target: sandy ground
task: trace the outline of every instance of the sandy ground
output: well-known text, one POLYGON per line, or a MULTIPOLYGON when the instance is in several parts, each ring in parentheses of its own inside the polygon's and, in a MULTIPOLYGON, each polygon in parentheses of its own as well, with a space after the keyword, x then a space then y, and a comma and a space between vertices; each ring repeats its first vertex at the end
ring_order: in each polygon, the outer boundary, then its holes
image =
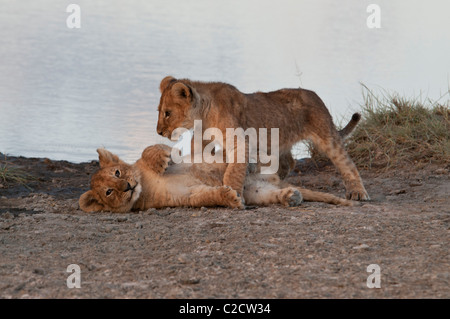
MULTIPOLYGON (((78 196, 88 189, 89 177, 99 167, 96 162, 80 164, 8 156, 8 162, 22 168, 37 178, 26 186, 0 181, 0 298, 450 298, 449 240, 450 236, 450 196, 449 168, 430 164, 419 170, 409 166, 400 172, 362 171, 362 176, 372 201, 353 207, 338 207, 321 203, 305 203, 295 208, 272 206, 240 211, 221 208, 172 208, 119 215, 108 213, 87 214, 78 209, 78 196), (379 264, 381 288, 367 288, 367 267, 371 264, 379 264), (81 271, 81 288, 67 288, 67 279, 72 273, 66 271, 69 264, 77 264, 81 271)), ((328 166, 317 169, 309 163, 299 162, 300 173, 290 177, 290 182, 343 196, 344 190, 341 180, 333 167, 328 166)))

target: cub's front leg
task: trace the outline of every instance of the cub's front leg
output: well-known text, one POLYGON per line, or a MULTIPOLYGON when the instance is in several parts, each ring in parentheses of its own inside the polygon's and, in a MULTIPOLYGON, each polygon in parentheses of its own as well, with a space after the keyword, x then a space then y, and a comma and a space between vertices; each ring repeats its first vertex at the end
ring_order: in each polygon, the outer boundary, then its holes
POLYGON ((163 174, 169 165, 171 158, 171 152, 172 148, 166 145, 162 144, 156 144, 158 145, 153 145, 146 148, 143 152, 141 157, 141 161, 145 164, 146 168, 151 170, 158 174, 163 174))

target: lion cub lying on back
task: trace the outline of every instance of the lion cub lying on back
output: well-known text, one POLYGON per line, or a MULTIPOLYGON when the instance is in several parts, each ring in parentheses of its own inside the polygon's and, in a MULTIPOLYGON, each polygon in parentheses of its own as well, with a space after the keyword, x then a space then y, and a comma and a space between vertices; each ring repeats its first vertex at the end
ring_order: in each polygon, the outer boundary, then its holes
MULTIPOLYGON (((98 149, 100 166, 100 170, 94 174, 91 180, 91 189, 82 195, 79 200, 80 208, 87 212, 109 211, 119 213, 165 207, 184 206, 194 207, 221 206, 244 209, 244 205, 237 192, 230 187, 222 185, 223 175, 226 169, 226 164, 188 164, 184 163, 169 165, 171 150, 169 146, 160 144, 148 147, 144 150, 141 157, 135 164, 131 165, 122 161, 115 155, 104 149, 98 149)), ((352 205, 352 202, 329 194, 312 191, 288 185, 284 188, 276 175, 251 174, 246 178, 244 194, 245 202, 249 205, 266 205, 279 203, 288 206, 298 206, 302 200, 319 201, 335 204, 352 205)))

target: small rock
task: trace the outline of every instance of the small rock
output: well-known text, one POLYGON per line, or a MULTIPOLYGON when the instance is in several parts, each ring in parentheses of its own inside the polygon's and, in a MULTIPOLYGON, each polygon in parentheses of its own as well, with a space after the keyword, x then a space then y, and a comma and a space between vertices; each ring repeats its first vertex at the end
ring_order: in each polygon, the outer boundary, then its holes
POLYGON ((14 291, 17 292, 21 290, 26 286, 27 282, 23 282, 21 283, 14 288, 14 291))
POLYGON ((163 210, 156 210, 156 214, 161 217, 165 217, 171 214, 173 212, 169 209, 171 208, 167 208, 163 210))
POLYGON ((66 252, 64 252, 60 254, 60 257, 64 259, 68 258, 69 256, 70 258, 70 254, 66 252))
POLYGON ((104 231, 107 233, 111 233, 113 231, 114 227, 110 225, 106 225, 108 226, 105 226, 104 231))
POLYGON ((3 214, 2 215, 3 218, 6 219, 11 219, 15 216, 8 211, 3 214))
POLYGON ((45 275, 45 273, 44 269, 40 268, 37 268, 33 270, 33 273, 40 275, 45 275))
POLYGON ((444 168, 440 168, 436 170, 435 169, 435 173, 440 175, 443 174, 448 174, 448 170, 444 168))
POLYGON ((128 218, 123 216, 119 217, 117 217, 116 220, 118 222, 124 222, 128 220, 128 218))
POLYGON ((360 244, 362 245, 354 246, 352 249, 358 250, 370 248, 369 247, 367 244, 360 244))
POLYGON ((11 222, 6 222, 4 223, 0 223, 0 229, 6 230, 10 230, 12 226, 16 225, 15 224, 11 222))
POLYGON ((317 245, 322 245, 326 242, 322 239, 319 239, 315 241, 314 244, 317 245))
POLYGON ((96 270, 98 268, 93 264, 91 264, 87 266, 87 269, 90 271, 96 270))
POLYGON ((188 255, 184 254, 182 254, 178 256, 177 260, 182 264, 186 264, 189 260, 190 259, 188 255))
POLYGON ((193 278, 191 279, 180 279, 180 284, 185 285, 191 285, 198 284, 200 281, 200 279, 193 278))
POLYGON ((439 244, 434 244, 429 247, 433 249, 435 248, 439 248, 442 246, 439 244))
POLYGON ((205 212, 209 209, 207 207, 201 207, 201 211, 205 212))
POLYGON ((408 184, 410 185, 408 186, 412 187, 421 186, 423 185, 422 182, 416 181, 414 181, 408 184))
POLYGON ((137 222, 135 225, 136 228, 138 229, 142 229, 143 227, 143 223, 141 222, 137 222))
POLYGON ((394 190, 389 193, 391 195, 396 195, 406 193, 406 189, 397 189, 399 190, 394 190))

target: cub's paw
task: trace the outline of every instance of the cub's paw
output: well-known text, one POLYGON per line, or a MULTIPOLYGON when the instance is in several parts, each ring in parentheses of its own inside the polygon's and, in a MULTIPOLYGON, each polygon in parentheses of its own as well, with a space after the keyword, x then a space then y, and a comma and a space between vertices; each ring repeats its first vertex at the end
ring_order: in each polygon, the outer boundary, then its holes
POLYGON ((286 206, 292 207, 299 206, 303 200, 302 194, 296 189, 291 187, 283 189, 282 189, 281 193, 279 197, 280 201, 280 203, 286 206))
POLYGON ((362 184, 358 183, 351 183, 347 188, 346 195, 346 199, 350 200, 361 201, 365 201, 370 200, 370 198, 367 192, 362 184))
POLYGON ((162 144, 158 144, 146 148, 143 152, 141 158, 146 164, 148 168, 159 174, 163 174, 169 165, 171 161, 171 152, 172 148, 166 145, 162 144))
POLYGON ((220 189, 221 195, 224 201, 224 204, 231 208, 245 209, 245 204, 242 196, 239 195, 239 193, 228 186, 221 186, 220 189))

